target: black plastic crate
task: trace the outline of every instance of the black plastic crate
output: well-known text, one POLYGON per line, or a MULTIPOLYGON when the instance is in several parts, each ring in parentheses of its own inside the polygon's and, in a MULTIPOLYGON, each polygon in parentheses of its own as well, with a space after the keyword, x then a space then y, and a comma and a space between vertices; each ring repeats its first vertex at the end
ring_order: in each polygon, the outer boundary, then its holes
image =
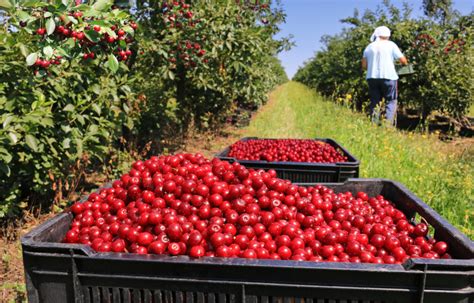
MULTIPOLYGON (((293 182, 308 183, 336 183, 343 182, 350 178, 357 178, 359 175, 359 166, 361 162, 357 159, 338 143, 334 140, 327 138, 316 138, 315 140, 324 142, 329 144, 341 152, 348 158, 347 162, 327 163, 293 162, 275 162, 247 160, 240 160, 233 157, 228 157, 230 150, 230 146, 215 155, 217 158, 231 162, 238 162, 248 168, 259 169, 275 169, 279 178, 286 179, 293 182)), ((279 140, 277 139, 252 137, 244 137, 239 141, 258 140, 279 140)))
POLYGON ((442 260, 413 259, 402 265, 381 265, 369 264, 259 260, 211 258, 191 259, 185 256, 173 257, 169 256, 104 253, 97 253, 86 245, 58 243, 64 236, 72 220, 71 213, 63 213, 43 223, 22 238, 24 263, 29 302, 131 302, 190 303, 281 303, 426 302, 444 303, 457 302, 473 303, 474 243, 404 187, 395 182, 381 179, 354 179, 342 184, 328 185, 338 192, 353 191, 364 191, 371 195, 381 194, 393 202, 411 218, 417 213, 436 229, 436 238, 448 242, 453 256, 459 259, 442 260))

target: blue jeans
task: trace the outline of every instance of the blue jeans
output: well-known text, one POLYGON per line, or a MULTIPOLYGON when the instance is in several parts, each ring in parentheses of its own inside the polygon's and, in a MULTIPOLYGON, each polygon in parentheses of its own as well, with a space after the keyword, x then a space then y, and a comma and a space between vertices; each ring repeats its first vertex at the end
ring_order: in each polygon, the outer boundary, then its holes
POLYGON ((370 104, 369 108, 372 119, 378 121, 380 118, 380 111, 376 112, 374 111, 383 98, 385 99, 385 118, 391 123, 389 124, 394 124, 395 120, 397 107, 398 87, 398 80, 378 79, 368 79, 367 82, 368 82, 370 99, 370 104))

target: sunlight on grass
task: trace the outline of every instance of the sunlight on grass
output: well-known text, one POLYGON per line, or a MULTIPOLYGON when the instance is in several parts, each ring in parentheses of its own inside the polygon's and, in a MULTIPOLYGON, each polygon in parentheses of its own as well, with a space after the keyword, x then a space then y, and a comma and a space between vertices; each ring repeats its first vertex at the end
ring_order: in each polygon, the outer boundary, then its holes
POLYGON ((443 151, 443 144, 435 136, 401 132, 396 129, 376 126, 369 121, 364 114, 357 113, 328 101, 318 95, 302 84, 290 82, 277 89, 272 96, 274 103, 262 110, 243 133, 247 136, 286 138, 284 137, 301 138, 326 137, 334 139, 344 146, 361 161, 361 177, 391 179, 402 183, 462 231, 472 238, 474 234, 473 228, 474 202, 474 167, 472 159, 460 159, 443 151))
POLYGON ((467 116, 472 117, 474 117, 474 102, 469 108, 467 116))

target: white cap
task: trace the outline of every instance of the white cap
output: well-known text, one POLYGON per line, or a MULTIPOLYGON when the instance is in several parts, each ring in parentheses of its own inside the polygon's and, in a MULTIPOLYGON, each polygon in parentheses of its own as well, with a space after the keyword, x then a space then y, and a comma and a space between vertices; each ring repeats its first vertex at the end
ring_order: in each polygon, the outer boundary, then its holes
POLYGON ((389 28, 385 26, 380 26, 375 29, 373 34, 372 35, 370 39, 371 42, 378 40, 378 39, 380 36, 385 37, 390 37, 391 33, 389 28))

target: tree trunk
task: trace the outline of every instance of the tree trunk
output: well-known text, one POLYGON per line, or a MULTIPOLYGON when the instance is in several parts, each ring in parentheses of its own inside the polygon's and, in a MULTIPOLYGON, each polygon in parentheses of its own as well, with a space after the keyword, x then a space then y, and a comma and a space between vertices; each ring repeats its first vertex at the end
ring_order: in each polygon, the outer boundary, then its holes
POLYGON ((429 108, 425 103, 426 102, 423 102, 422 107, 421 115, 420 120, 421 125, 423 130, 425 131, 428 130, 427 120, 429 115, 430 115, 431 110, 429 108))

